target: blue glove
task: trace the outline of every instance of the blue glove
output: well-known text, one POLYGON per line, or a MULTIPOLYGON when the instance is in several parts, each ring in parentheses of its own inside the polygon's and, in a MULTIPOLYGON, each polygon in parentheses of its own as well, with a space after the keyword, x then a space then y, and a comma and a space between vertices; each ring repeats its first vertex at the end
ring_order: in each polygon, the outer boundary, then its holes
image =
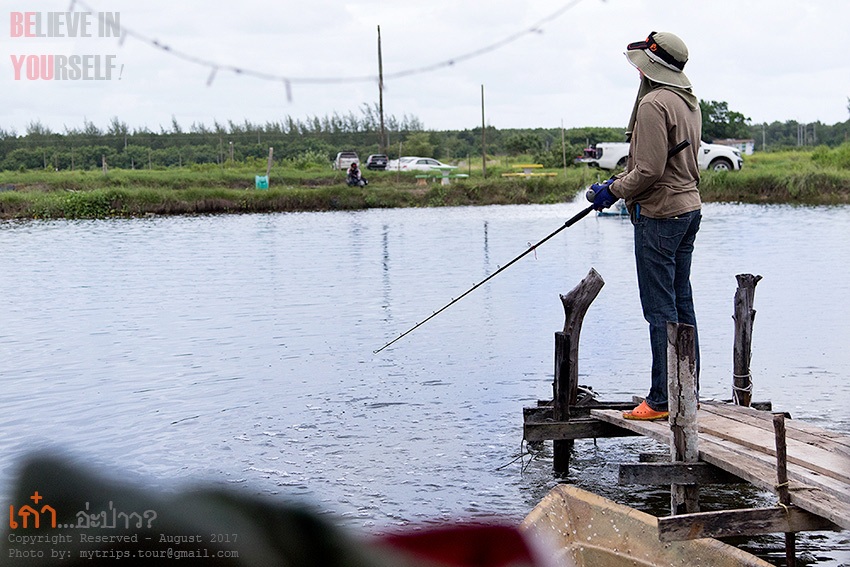
POLYGON ((597 211, 611 207, 618 199, 609 190, 610 185, 614 182, 613 178, 600 183, 591 184, 590 190, 594 192, 592 204, 593 209, 597 211))

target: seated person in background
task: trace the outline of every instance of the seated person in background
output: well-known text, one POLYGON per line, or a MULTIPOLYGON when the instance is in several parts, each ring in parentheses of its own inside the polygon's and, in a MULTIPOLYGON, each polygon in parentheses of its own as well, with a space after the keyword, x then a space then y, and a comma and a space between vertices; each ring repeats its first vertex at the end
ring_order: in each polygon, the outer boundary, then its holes
POLYGON ((347 173, 347 184, 350 186, 357 186, 362 187, 368 184, 368 181, 362 177, 360 169, 358 167, 357 163, 352 163, 347 173))

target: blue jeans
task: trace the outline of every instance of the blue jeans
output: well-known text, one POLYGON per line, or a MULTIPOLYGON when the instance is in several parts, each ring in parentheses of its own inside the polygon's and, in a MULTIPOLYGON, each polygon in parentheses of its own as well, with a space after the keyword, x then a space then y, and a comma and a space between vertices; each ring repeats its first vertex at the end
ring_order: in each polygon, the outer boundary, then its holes
POLYGON ((700 226, 701 212, 697 210, 676 217, 661 219, 642 217, 633 220, 635 239, 635 253, 639 291, 644 316, 649 325, 652 359, 651 388, 645 402, 655 411, 666 411, 668 402, 667 371, 667 322, 685 323, 695 327, 697 387, 700 367, 699 346, 690 277, 691 262, 695 238, 700 226))

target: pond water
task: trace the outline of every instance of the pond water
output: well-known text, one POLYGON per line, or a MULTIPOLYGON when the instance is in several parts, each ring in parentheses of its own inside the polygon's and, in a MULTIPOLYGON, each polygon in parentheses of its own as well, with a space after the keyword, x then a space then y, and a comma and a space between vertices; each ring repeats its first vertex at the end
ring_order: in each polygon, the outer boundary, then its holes
MULTIPOLYGON (((377 531, 401 524, 496 517, 518 522, 553 484, 550 456, 522 456, 522 407, 551 396, 554 333, 564 326, 560 299, 594 267, 607 282, 585 318, 580 347, 580 379, 609 400, 624 400, 648 390, 649 348, 636 289, 630 223, 617 218, 587 217, 385 351, 372 353, 554 230, 585 205, 577 202, 545 206, 513 206, 88 221, 10 222, 0 223, 0 347, 2 383, 0 494, 7 494, 22 456, 38 449, 59 450, 110 475, 161 488, 205 482, 272 499, 302 500, 357 530, 377 531)), ((738 273, 763 275, 756 291, 752 366, 755 400, 772 400, 774 407, 823 427, 850 433, 850 207, 811 208, 706 204, 692 272, 702 350, 701 396, 730 399, 733 336, 732 303, 738 273)), ((664 491, 637 496, 616 485, 617 464, 659 447, 644 439, 578 441, 571 481, 622 500, 626 496, 665 505, 664 491)), ((846 536, 814 542, 829 551, 820 558, 824 566, 850 560, 846 536)))

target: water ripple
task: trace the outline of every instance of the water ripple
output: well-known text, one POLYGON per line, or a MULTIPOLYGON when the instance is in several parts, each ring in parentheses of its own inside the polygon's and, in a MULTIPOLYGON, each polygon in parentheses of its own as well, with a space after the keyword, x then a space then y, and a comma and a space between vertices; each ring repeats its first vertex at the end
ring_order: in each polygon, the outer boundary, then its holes
MULTIPOLYGON (((521 451, 522 407, 551 396, 553 333, 564 326, 559 294, 568 292, 594 266, 607 282, 585 319, 581 339, 580 376, 606 399, 628 399, 648 388, 648 340, 637 297, 629 224, 612 219, 588 218, 375 357, 374 351, 488 275, 577 212, 578 203, 550 205, 90 221, 5 223, 0 226, 1 357, 4 362, 0 446, 7 464, 33 447, 53 446, 101 464, 105 469, 130 471, 165 486, 188 479, 225 484, 234 490, 305 499, 353 524, 374 528, 416 522, 500 515, 516 521, 552 486, 551 455, 505 467, 521 451)), ((850 321, 850 207, 816 208, 707 205, 692 268, 703 358, 702 394, 720 399, 731 397, 732 303, 737 272, 764 275, 757 289, 752 363, 756 398, 823 426, 849 432, 850 321)), ((611 469, 643 449, 632 439, 580 444, 574 482, 622 497, 611 469)), ((0 495, 8 488, 12 468, 0 471, 0 495)), ((646 492, 648 506, 662 496, 646 492)))

